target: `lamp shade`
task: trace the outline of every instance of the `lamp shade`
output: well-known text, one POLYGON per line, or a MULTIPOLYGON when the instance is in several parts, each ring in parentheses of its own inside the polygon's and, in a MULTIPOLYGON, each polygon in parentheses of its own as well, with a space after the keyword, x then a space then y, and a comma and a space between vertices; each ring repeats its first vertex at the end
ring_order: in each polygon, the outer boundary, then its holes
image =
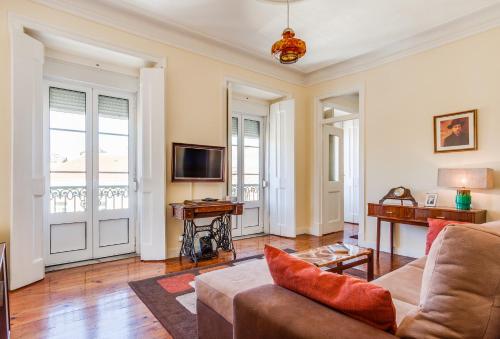
POLYGON ((493 179, 493 170, 489 168, 438 168, 438 186, 454 188, 458 188, 462 187, 472 189, 488 189, 493 188, 494 184, 493 179))

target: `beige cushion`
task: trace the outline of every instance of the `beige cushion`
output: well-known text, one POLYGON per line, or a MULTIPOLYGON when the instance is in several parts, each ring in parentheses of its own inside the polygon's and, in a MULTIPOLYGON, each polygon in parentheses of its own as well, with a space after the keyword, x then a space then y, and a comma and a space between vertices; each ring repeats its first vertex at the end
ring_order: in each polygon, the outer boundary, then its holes
POLYGON ((418 306, 413 304, 407 303, 398 299, 392 298, 396 311, 396 322, 399 327, 400 324, 407 315, 417 310, 418 306))
POLYGON ((429 253, 423 275, 419 309, 408 314, 399 326, 397 335, 402 337, 421 338, 500 338, 500 232, 494 227, 475 225, 455 225, 451 227, 446 227, 438 236, 434 242, 429 253))
POLYGON ((423 268, 421 266, 421 260, 415 265, 408 264, 377 279, 371 282, 382 287, 390 291, 392 298, 417 306, 419 303, 420 289, 423 272, 423 268))
POLYGON ((422 270, 424 269, 426 264, 427 256, 424 256, 411 262, 406 265, 411 266, 413 266, 418 268, 422 270))
POLYGON ((240 292, 264 285, 274 283, 269 271, 267 263, 264 259, 258 259, 245 263, 239 264, 233 267, 217 270, 202 274, 196 277, 195 282, 196 297, 226 319, 229 323, 233 324, 233 300, 235 295, 240 292))

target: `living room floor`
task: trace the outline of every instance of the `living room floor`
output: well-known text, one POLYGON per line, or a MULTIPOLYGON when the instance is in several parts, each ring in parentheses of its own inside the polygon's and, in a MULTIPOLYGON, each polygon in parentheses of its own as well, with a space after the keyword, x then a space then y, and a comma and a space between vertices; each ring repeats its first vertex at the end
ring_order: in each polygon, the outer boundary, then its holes
MULTIPOLYGON (((158 262, 141 262, 137 257, 47 273, 44 280, 10 293, 11 308, 12 338, 163 338, 171 338, 168 333, 129 287, 128 282, 193 268, 194 264, 186 258, 181 262, 176 258, 158 262)), ((318 237, 307 235, 300 235, 295 239, 284 238, 269 235, 235 241, 238 258, 261 254, 266 243, 277 247, 303 250, 340 241, 356 244, 357 240, 350 237, 357 233, 357 226, 350 224, 345 224, 345 231, 318 237)), ((410 262, 413 258, 381 253, 379 262, 375 261, 374 275, 383 275, 410 262)), ((218 258, 200 263, 203 266, 232 260, 231 253, 222 253, 218 258)))

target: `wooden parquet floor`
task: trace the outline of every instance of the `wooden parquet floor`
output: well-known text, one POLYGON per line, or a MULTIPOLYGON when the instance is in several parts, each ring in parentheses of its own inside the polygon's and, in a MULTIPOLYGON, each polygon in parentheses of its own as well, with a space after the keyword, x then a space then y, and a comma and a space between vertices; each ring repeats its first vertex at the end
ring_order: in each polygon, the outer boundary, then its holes
MULTIPOLYGON (((10 293, 11 310, 12 338, 68 338, 72 339, 83 338, 171 338, 168 333, 128 286, 128 282, 188 269, 195 267, 187 258, 180 263, 178 259, 171 259, 160 262, 141 262, 137 257, 115 261, 85 266, 47 273, 44 280, 10 293)), ((346 225, 345 240, 343 232, 335 233, 320 237, 301 235, 294 239, 290 239, 273 236, 264 236, 234 241, 239 258, 263 253, 264 244, 268 243, 280 248, 289 248, 301 250, 341 241, 354 243, 358 241, 348 237, 357 231, 355 226, 346 225)), ((375 274, 384 274, 409 262, 411 258, 381 253, 380 261, 375 266, 375 274)), ((202 262, 200 266, 232 260, 230 253, 222 253, 219 258, 202 262)))

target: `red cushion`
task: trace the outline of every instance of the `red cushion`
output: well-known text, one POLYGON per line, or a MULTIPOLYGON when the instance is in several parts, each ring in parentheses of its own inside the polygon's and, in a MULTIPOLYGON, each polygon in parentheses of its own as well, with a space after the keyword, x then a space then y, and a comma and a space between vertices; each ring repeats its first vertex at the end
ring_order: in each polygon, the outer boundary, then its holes
POLYGON ((429 226, 426 239, 426 247, 425 254, 427 255, 429 252, 433 242, 441 231, 443 229, 448 225, 451 224, 466 224, 463 222, 449 220, 429 218, 427 219, 429 226))
POLYGON ((326 272, 311 264, 299 259, 271 246, 266 245, 264 251, 267 262, 274 282, 278 285, 326 305, 351 317, 385 331, 395 333, 396 327, 396 314, 390 292, 379 286, 349 276, 326 272))

